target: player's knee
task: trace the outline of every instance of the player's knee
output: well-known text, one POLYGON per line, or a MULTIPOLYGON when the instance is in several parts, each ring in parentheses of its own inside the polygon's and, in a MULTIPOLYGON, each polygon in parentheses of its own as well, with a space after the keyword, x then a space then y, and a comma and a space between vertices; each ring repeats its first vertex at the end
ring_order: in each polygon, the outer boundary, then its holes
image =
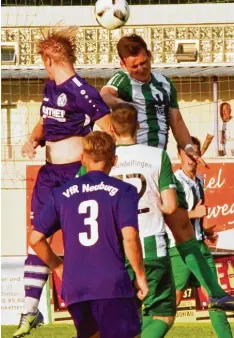
POLYGON ((173 327, 171 326, 173 325, 175 320, 175 316, 153 316, 153 320, 159 320, 164 321, 169 327, 173 327))

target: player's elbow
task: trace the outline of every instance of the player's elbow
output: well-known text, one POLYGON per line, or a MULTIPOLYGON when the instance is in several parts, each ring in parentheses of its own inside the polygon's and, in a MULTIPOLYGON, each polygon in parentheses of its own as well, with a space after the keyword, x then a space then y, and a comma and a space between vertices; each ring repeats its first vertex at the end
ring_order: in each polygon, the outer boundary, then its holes
POLYGON ((33 230, 30 235, 29 240, 29 244, 32 249, 34 249, 38 244, 41 241, 42 237, 37 235, 40 234, 37 231, 33 230))
POLYGON ((34 232, 32 232, 29 238, 29 244, 31 248, 33 248, 37 245, 38 241, 35 237, 33 233, 34 232))

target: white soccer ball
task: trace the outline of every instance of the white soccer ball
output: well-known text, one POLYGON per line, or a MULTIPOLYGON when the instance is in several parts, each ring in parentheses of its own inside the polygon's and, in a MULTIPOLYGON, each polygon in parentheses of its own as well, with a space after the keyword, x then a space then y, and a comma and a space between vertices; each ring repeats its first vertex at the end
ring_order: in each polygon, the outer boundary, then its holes
POLYGON ((130 9, 128 4, 127 1, 123 0, 97 0, 96 4, 95 5, 95 16, 98 23, 104 28, 112 30, 115 29, 119 28, 124 25, 127 21, 129 17, 130 13, 130 9))

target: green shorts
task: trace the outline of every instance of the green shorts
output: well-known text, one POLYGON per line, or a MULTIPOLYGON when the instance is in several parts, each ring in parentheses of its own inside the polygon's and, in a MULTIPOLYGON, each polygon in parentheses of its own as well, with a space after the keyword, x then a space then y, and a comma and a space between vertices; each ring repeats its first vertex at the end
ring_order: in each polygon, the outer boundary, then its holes
MULTIPOLYGON (((169 249, 169 253, 171 260, 172 268, 175 284, 176 290, 184 290, 189 287, 199 287, 200 285, 197 279, 194 275, 188 268, 185 264, 180 255, 176 247, 174 247, 169 249)), ((217 279, 217 276, 215 264, 213 257, 210 250, 204 241, 198 241, 199 245, 200 245, 200 249, 203 255, 206 259, 208 264, 212 271, 214 275, 214 279, 218 280, 217 279)))
MULTIPOLYGON (((149 292, 147 296, 143 301, 142 312, 143 316, 153 315, 162 316, 175 316, 176 312, 176 300, 175 285, 173 279, 171 267, 170 256, 144 260, 144 264, 149 288, 149 292)), ((132 281, 134 280, 134 273, 132 269, 128 263, 127 266, 129 274, 132 281)))

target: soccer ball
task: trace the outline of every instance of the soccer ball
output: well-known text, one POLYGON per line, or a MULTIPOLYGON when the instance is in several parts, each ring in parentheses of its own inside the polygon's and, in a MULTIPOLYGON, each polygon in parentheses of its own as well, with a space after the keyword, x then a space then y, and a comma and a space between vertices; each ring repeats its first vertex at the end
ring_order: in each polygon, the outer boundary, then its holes
POLYGON ((130 9, 128 4, 127 1, 123 0, 97 0, 96 4, 95 5, 95 16, 98 23, 104 28, 112 30, 115 29, 119 28, 124 25, 127 21, 129 17, 130 13, 130 9))

